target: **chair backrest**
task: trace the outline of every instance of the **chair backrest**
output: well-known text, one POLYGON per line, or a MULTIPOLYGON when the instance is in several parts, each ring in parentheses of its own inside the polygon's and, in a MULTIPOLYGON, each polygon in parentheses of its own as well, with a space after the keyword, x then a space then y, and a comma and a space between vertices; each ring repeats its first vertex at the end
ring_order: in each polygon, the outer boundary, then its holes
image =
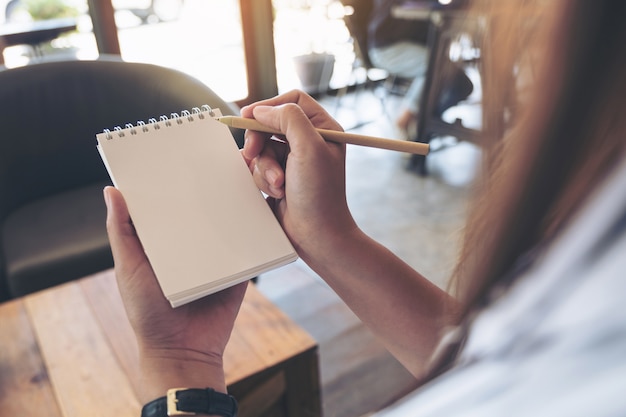
MULTIPOLYGON (((95 135, 104 129, 166 115, 206 104, 214 108, 220 108, 224 114, 235 114, 236 108, 220 99, 210 88, 193 77, 178 71, 148 64, 124 62, 118 58, 106 57, 95 61, 51 61, 0 71, 0 222, 13 209, 29 201, 109 178, 96 149, 95 135)), ((243 140, 241 131, 233 131, 240 146, 243 140)))
POLYGON ((349 32, 353 40, 356 57, 361 60, 363 65, 366 69, 370 69, 374 67, 369 58, 368 51, 368 27, 373 9, 373 0, 341 0, 343 6, 351 8, 351 13, 344 14, 344 21, 349 32))

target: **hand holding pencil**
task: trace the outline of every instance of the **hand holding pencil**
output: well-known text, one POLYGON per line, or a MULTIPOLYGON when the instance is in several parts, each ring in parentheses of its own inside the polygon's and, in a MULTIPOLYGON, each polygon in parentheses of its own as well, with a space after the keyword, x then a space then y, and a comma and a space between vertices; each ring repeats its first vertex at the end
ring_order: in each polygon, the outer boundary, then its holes
MULTIPOLYGON (((424 143, 383 138, 349 133, 332 130, 318 128, 317 131, 325 140, 338 143, 349 144, 398 151, 421 155, 427 155, 429 150, 429 145, 424 143)), ((231 116, 223 116, 217 119, 228 126, 236 128, 275 134, 282 134, 282 132, 276 130, 268 127, 260 123, 255 119, 231 116)))
POLYGON ((347 204, 346 193, 346 146, 340 146, 321 137, 315 128, 340 129, 340 125, 327 113, 323 107, 307 94, 295 90, 242 108, 241 113, 244 118, 253 119, 264 127, 274 128, 269 133, 250 129, 246 133, 246 139, 241 154, 248 166, 256 185, 268 198, 269 203, 281 225, 302 257, 327 247, 329 237, 346 237, 357 229, 347 204), (281 136, 288 144, 268 139, 273 133, 281 136))

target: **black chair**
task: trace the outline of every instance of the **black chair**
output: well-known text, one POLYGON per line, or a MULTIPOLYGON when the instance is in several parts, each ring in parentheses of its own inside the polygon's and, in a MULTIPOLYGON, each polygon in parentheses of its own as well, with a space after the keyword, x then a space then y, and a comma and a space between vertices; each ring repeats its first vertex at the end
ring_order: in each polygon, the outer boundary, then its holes
MULTIPOLYGON (((421 107, 421 113, 429 115, 425 117, 420 113, 420 121, 424 125, 433 119, 440 120, 443 112, 463 99, 468 97, 473 89, 473 85, 460 66, 452 63, 449 58, 442 56, 443 44, 439 41, 440 37, 437 24, 433 25, 430 18, 408 21, 412 25, 419 26, 419 31, 428 33, 429 61, 429 67, 428 72, 425 76, 424 97, 432 92, 432 99, 426 100, 422 98, 421 107), (436 80, 436 86, 430 87, 436 80)), ((374 0, 341 0, 347 11, 344 17, 344 22, 352 38, 355 57, 353 68, 364 68, 367 75, 365 82, 366 86, 382 84, 383 95, 379 95, 382 107, 386 114, 385 99, 387 94, 404 95, 413 80, 385 70, 387 74, 381 82, 370 77, 372 70, 380 69, 373 64, 368 54, 368 27, 374 11, 374 0)), ((428 6, 433 17, 435 12, 445 13, 449 10, 457 10, 463 2, 456 0, 453 5, 444 7, 437 2, 425 2, 424 7, 428 6)), ((422 140, 425 135, 422 127, 416 140, 427 142, 430 140, 422 140)), ((421 157, 420 161, 425 161, 425 157, 421 157)))
MULTIPOLYGON (((415 141, 429 144, 434 137, 453 136, 458 140, 480 144, 482 135, 480 131, 464 126, 461 120, 457 119, 452 123, 448 123, 441 118, 445 110, 468 98, 474 89, 474 85, 468 76, 464 67, 470 65, 477 65, 480 57, 476 56, 469 59, 462 58, 457 62, 452 62, 450 58, 450 49, 460 35, 466 35, 473 39, 481 36, 479 22, 475 19, 469 19, 466 14, 466 2, 462 0, 455 0, 448 6, 440 8, 430 16, 431 23, 428 37, 429 57, 429 62, 421 98, 415 141)), ((428 175, 426 156, 412 155, 409 167, 421 175, 428 175)))
MULTIPOLYGON (((105 208, 101 191, 110 180, 96 149, 95 135, 104 129, 136 122, 207 104, 213 108, 220 108, 224 114, 237 114, 237 108, 221 99, 205 84, 181 72, 149 64, 129 63, 114 57, 104 57, 94 61, 51 61, 0 71, 0 275, 0 300, 23 295, 109 268, 113 265, 105 227, 105 208)), ((243 143, 243 132, 232 131, 239 145, 243 143)))
MULTIPOLYGON (((404 78, 380 68, 373 64, 369 56, 368 49, 368 27, 374 7, 372 0, 340 0, 345 9, 344 22, 351 38, 355 57, 353 64, 353 74, 359 69, 365 70, 365 87, 382 87, 382 93, 379 97, 383 111, 386 111, 385 104, 385 99, 387 94, 403 95, 410 84, 411 80, 404 78), (385 74, 381 78, 381 73, 385 74)), ((345 94, 345 90, 339 93, 345 94)))

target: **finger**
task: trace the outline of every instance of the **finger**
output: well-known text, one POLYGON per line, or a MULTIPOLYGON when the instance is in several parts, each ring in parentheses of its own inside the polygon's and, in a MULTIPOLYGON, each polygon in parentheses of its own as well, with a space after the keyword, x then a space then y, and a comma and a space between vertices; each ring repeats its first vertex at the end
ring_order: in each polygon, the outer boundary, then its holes
POLYGON ((254 108, 254 117, 262 123, 277 130, 284 132, 290 147, 290 157, 297 157, 310 158, 316 151, 325 149, 329 146, 335 146, 341 149, 342 145, 327 143, 315 129, 312 123, 301 107, 293 103, 289 103, 274 107, 264 106, 258 106, 254 108))
POLYGON ((241 113, 243 117, 253 118, 254 108, 260 106, 279 106, 285 104, 292 103, 297 104, 316 127, 335 130, 343 130, 341 127, 319 103, 308 94, 300 90, 293 90, 269 99, 263 100, 242 108, 241 113))
POLYGON ((266 141, 270 138, 271 134, 264 133, 248 130, 246 130, 244 136, 244 146, 242 150, 242 154, 247 164, 250 164, 251 161, 258 156, 259 156, 265 146, 266 141))
POLYGON ((107 211, 106 225, 114 261, 117 279, 123 298, 141 295, 155 303, 160 303, 164 305, 169 305, 163 296, 154 274, 130 218, 126 204, 120 191, 113 187, 105 187, 104 194, 107 211))
POLYGON ((308 94, 300 90, 291 90, 291 91, 275 96, 271 98, 259 101, 244 107, 240 110, 243 117, 253 117, 253 109, 257 106, 278 106, 289 103, 293 103, 296 104, 305 110, 305 113, 309 116, 308 112, 317 113, 326 113, 323 107, 314 99, 308 94))
POLYGON ((116 188, 108 186, 103 190, 107 211, 106 226, 113 255, 116 265, 121 265, 134 264, 139 260, 146 260, 144 251, 133 226, 130 217, 126 204, 120 192, 116 188))
POLYGON ((284 191, 285 177, 284 168, 282 165, 282 159, 277 157, 278 154, 274 146, 268 146, 258 157, 253 160, 252 174, 258 188, 270 196, 279 199, 284 198, 284 191))

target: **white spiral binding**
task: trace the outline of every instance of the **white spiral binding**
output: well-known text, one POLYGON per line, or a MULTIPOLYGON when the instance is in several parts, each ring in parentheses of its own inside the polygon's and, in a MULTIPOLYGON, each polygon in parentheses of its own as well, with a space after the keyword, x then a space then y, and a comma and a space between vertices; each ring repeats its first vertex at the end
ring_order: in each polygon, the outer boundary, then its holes
POLYGON ((211 117, 215 117, 215 113, 209 105, 204 104, 200 107, 195 107, 190 111, 186 110, 182 110, 180 114, 176 113, 171 113, 169 117, 164 115, 160 116, 159 119, 153 118, 148 119, 148 123, 141 121, 137 121, 136 125, 127 122, 124 127, 116 126, 113 128, 113 132, 109 129, 104 129, 103 132, 107 140, 113 139, 115 136, 124 138, 127 132, 131 135, 136 135, 139 133, 147 133, 150 129, 159 130, 163 124, 166 127, 171 127, 174 120, 178 125, 183 124, 185 119, 189 122, 193 122, 195 117, 201 119, 205 119, 205 113, 208 113, 211 117))

